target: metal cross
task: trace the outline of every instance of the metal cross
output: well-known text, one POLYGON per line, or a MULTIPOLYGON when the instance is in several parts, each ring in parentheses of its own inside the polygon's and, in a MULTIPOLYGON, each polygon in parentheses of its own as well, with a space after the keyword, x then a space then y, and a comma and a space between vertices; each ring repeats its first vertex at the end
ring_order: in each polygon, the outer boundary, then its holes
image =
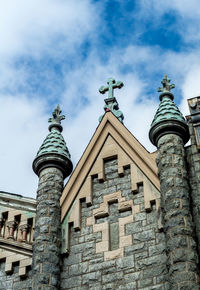
POLYGON ((99 92, 103 94, 108 91, 108 98, 114 98, 114 90, 115 88, 119 88, 119 89, 123 87, 124 83, 123 85, 123 82, 119 81, 116 82, 113 78, 109 78, 107 82, 108 86, 107 87, 103 86, 100 87, 99 92))
POLYGON ((175 88, 175 85, 174 84, 170 84, 170 80, 171 81, 167 76, 168 75, 164 75, 164 77, 162 81, 161 82, 163 86, 163 87, 158 88, 158 92, 170 92, 171 89, 175 88))

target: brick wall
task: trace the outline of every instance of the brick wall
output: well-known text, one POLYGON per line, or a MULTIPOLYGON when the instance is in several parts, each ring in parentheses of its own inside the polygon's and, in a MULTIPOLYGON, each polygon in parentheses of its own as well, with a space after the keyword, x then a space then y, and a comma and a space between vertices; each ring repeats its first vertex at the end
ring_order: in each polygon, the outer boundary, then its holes
POLYGON ((142 184, 138 187, 138 192, 134 194, 131 191, 131 185, 130 168, 126 167, 124 176, 118 176, 117 164, 117 160, 113 159, 105 162, 105 170, 106 180, 100 184, 96 176, 93 179, 93 202, 91 206, 86 206, 86 202, 82 201, 81 206, 81 229, 77 231, 71 226, 69 238, 69 255, 63 257, 63 261, 61 277, 61 289, 147 289, 168 289, 167 277, 166 254, 165 238, 163 232, 158 230, 158 214, 154 204, 151 212, 145 212, 143 188, 142 184), (89 221, 97 210, 102 207, 105 199, 116 192, 121 195, 121 201, 113 199, 109 204, 109 214, 99 214, 95 221, 95 225, 90 225, 89 221), (132 209, 127 206, 129 204, 133 204, 132 209), (124 231, 125 239, 121 238, 124 231), (122 210, 119 210, 119 202, 122 210), (134 208, 139 210, 133 211, 134 208), (122 205, 125 205, 124 210, 122 205))

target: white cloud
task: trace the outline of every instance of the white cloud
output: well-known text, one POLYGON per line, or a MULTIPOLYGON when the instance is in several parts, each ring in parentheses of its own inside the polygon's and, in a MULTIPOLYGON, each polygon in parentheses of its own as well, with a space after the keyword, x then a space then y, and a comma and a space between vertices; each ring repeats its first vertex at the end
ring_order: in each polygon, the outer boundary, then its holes
MULTIPOLYGON (((34 99, 14 91, 19 84, 25 88, 29 88, 27 66, 23 65, 16 67, 15 62, 19 56, 30 56, 39 62, 42 57, 48 54, 52 60, 58 59, 66 51, 69 58, 76 56, 79 60, 80 48, 81 44, 89 38, 95 42, 101 11, 89 0, 69 1, 37 0, 31 1, 19 0, 15 2, 9 0, 5 2, 0 0, 0 28, 0 45, 0 54, 1 58, 0 67, 0 115, 3 122, 0 122, 0 128, 3 138, 0 145, 1 175, 0 180, 0 189, 31 196, 35 195, 38 180, 32 171, 31 165, 37 151, 48 133, 48 125, 47 121, 50 116, 47 111, 55 109, 48 102, 49 96, 44 97, 39 95, 34 99), (15 94, 8 94, 10 88, 15 94)), ((63 133, 71 154, 74 164, 78 161, 98 125, 98 118, 103 112, 104 101, 105 95, 100 95, 98 89, 101 85, 105 85, 107 78, 113 77, 124 82, 124 87, 120 90, 116 90, 115 94, 119 103, 120 110, 125 114, 124 122, 127 127, 146 148, 151 151, 155 150, 148 139, 148 131, 159 102, 156 90, 160 83, 155 83, 155 88, 151 88, 156 74, 160 74, 161 79, 166 72, 183 94, 185 100, 179 104, 184 113, 187 106, 185 99, 199 94, 198 82, 200 75, 200 70, 198 64, 199 56, 198 48, 187 51, 174 52, 162 49, 157 46, 142 46, 129 44, 124 48, 112 47, 108 53, 107 60, 103 62, 98 54, 98 49, 93 46, 85 59, 70 68, 62 67, 65 78, 65 88, 63 94, 59 96, 61 108, 67 119, 63 123, 64 129, 63 133)), ((166 0, 159 14, 175 9, 181 14, 181 8, 173 6, 170 8, 166 0)), ((155 9, 160 9, 157 4, 155 0, 155 9)), ((148 4, 146 12, 151 8, 148 4)), ((48 86, 55 85, 47 83, 48 86)))
POLYGON ((0 30, 0 54, 13 56, 24 53, 36 55, 40 56, 41 52, 47 52, 53 50, 58 52, 59 47, 54 43, 53 47, 51 41, 57 39, 59 45, 60 39, 61 37, 65 43, 65 49, 69 50, 73 49, 75 44, 80 44, 86 36, 92 33, 98 22, 98 13, 95 17, 95 6, 91 4, 91 1, 87 0, 78 1, 46 0, 41 1, 37 0, 13 0, 8 0, 6 1, 0 0, 0 17, 1 21, 0 30))
MULTIPOLYGON (((39 62, 42 57, 48 54, 52 60, 60 57, 62 53, 77 53, 76 51, 79 47, 87 38, 91 38, 94 31, 98 23, 98 13, 95 13, 96 6, 89 0, 66 1, 58 0, 43 0, 45 1, 33 0, 27 1, 23 0, 11 1, 0 1, 0 106, 0 117, 1 115, 0 130, 2 135, 0 147, 1 172, 0 183, 0 190, 21 193, 27 196, 35 196, 37 185, 37 178, 32 171, 31 166, 36 153, 48 132, 48 119, 47 110, 52 110, 47 103, 48 95, 45 101, 44 96, 38 96, 33 99, 29 97, 28 90, 24 92, 26 95, 21 94, 15 89, 21 86, 25 89, 30 89, 34 90, 29 83, 28 74, 26 64, 21 63, 16 66, 16 62, 22 57, 34 58, 39 62), (10 90, 13 94, 9 94, 10 90)), ((32 75, 32 79, 36 76, 32 75)))
POLYGON ((180 35, 185 42, 188 43, 197 45, 200 39, 200 23, 199 25, 200 7, 198 0, 175 0, 171 1, 167 0, 165 1, 154 0, 150 1, 146 0, 141 0, 139 3, 139 9, 137 14, 135 17, 139 19, 152 20, 152 24, 156 27, 161 27, 167 31, 168 29, 180 35), (167 15, 168 19, 172 18, 175 21, 166 22, 162 19, 164 15, 167 15))
POLYGON ((46 124, 47 115, 45 113, 45 109, 46 105, 44 101, 38 100, 31 100, 24 96, 17 98, 10 96, 0 96, 0 112, 1 120, 0 124, 1 140, 0 156, 1 164, 1 171, 0 180, 1 190, 18 193, 26 193, 27 196, 33 196, 36 192, 35 184, 37 183, 37 179, 35 178, 31 167, 33 158, 34 158, 41 143, 47 133, 46 124))

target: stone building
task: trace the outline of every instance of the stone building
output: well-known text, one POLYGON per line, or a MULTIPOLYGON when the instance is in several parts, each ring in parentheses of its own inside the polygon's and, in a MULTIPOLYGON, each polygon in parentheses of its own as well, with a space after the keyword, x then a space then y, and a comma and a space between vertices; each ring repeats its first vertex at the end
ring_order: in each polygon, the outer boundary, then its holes
POLYGON ((200 289, 199 274, 200 230, 199 216, 200 212, 200 97, 189 99, 190 116, 185 119, 173 101, 174 97, 170 90, 175 86, 170 84, 170 80, 165 75, 160 90, 160 104, 150 128, 149 135, 151 141, 157 148, 157 152, 149 153, 123 124, 123 115, 113 94, 115 88, 121 88, 123 83, 108 79, 108 86, 99 88, 101 93, 108 91, 108 96, 105 100, 104 115, 99 118, 100 122, 81 158, 73 172, 69 153, 62 135, 61 119, 65 119, 58 105, 50 119, 49 133, 39 150, 33 162, 33 169, 39 178, 37 196, 36 200, 0 191, 0 289, 94 289, 142 289, 146 290, 155 289, 189 289, 194 290, 200 289), (64 179, 71 174, 71 175, 63 190, 64 179), (185 145, 190 138, 190 145, 185 145))

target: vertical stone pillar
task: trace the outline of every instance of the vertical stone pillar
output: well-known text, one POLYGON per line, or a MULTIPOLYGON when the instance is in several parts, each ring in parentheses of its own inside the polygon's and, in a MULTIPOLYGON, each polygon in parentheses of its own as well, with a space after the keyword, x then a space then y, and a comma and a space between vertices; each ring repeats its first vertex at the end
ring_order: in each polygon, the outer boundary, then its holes
POLYGON ((53 118, 49 119, 51 123, 49 127, 50 132, 41 146, 33 163, 33 170, 39 177, 39 181, 37 195, 37 203, 35 229, 33 241, 33 258, 32 269, 33 273, 32 282, 32 287, 34 290, 45 289, 60 289, 60 265, 61 243, 61 216, 60 199, 63 189, 63 180, 72 172, 72 164, 70 159, 70 155, 65 142, 61 134, 62 128, 60 121, 65 117, 60 115, 61 111, 58 105, 53 114, 53 118))
POLYGON ((194 227, 192 217, 190 197, 190 192, 188 182, 188 174, 185 161, 185 151, 184 144, 188 141, 189 137, 188 127, 186 122, 181 113, 173 101, 174 97, 170 90, 175 87, 170 82, 166 75, 162 81, 163 87, 159 89, 160 93, 160 104, 152 123, 149 135, 151 141, 158 149, 157 157, 158 173, 160 179, 161 193, 161 206, 163 218, 163 226, 165 234, 167 247, 166 251, 168 259, 168 273, 170 289, 180 289, 195 290, 200 289, 198 271, 198 260, 197 247, 194 235, 194 227))
POLYGON ((8 229, 8 239, 14 239, 14 234, 16 227, 16 222, 14 221, 9 221, 7 225, 8 229))
POLYGON ((37 289, 38 285, 47 285, 50 287, 47 289, 59 289, 60 269, 60 257, 61 235, 61 226, 60 219, 61 215, 60 208, 60 197, 62 192, 63 186, 63 175, 61 171, 57 168, 49 167, 51 168, 46 168, 41 171, 39 177, 39 182, 37 196, 37 202, 36 223, 34 239, 33 250, 33 271, 35 272, 33 284, 34 285, 33 289, 37 289))
POLYGON ((190 209, 190 201, 186 167, 185 160, 185 154, 183 140, 178 136, 174 134, 168 134, 161 137, 158 141, 158 152, 157 159, 158 171, 161 187, 161 205, 163 212, 163 223, 166 240, 168 258, 169 278, 171 289, 199 289, 198 278, 198 270, 197 266, 198 260, 196 245, 194 237, 194 233, 192 217, 190 209))
POLYGON ((190 135, 191 143, 187 151, 187 158, 189 170, 189 181, 191 189, 192 205, 192 209, 193 217, 195 225, 196 234, 198 246, 198 254, 200 259, 200 97, 188 99, 188 103, 190 111, 190 116, 188 116, 188 122, 190 135))

